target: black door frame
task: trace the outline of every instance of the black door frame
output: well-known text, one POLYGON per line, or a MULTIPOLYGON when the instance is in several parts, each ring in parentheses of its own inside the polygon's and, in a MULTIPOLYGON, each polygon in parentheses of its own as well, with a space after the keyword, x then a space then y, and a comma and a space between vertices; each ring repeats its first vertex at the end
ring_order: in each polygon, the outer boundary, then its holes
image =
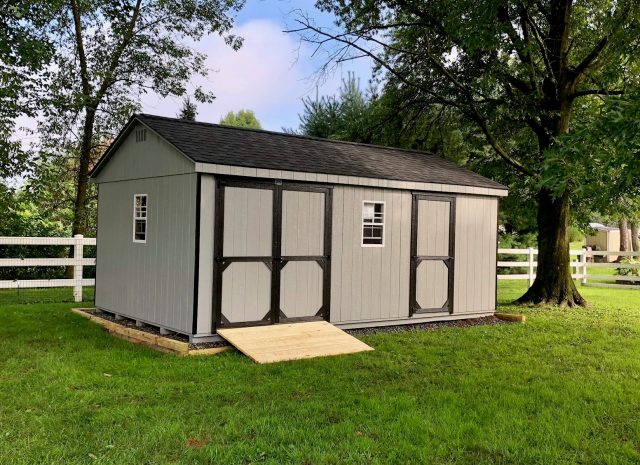
POLYGON ((291 261, 316 261, 323 271, 323 285, 322 306, 313 318, 330 321, 331 257, 332 195, 332 186, 277 180, 260 180, 230 176, 216 176, 214 224, 214 273, 213 332, 220 327, 236 327, 265 325, 299 321, 307 321, 311 318, 287 318, 280 308, 281 292, 281 273, 284 266, 291 261), (273 191, 272 232, 272 250, 270 256, 241 257, 224 257, 224 195, 226 187, 240 187, 269 190, 273 191), (282 256, 282 205, 283 191, 293 191, 316 192, 325 194, 324 211, 324 233, 323 237, 324 255, 318 256, 282 256), (270 271, 271 284, 270 289, 270 306, 262 320, 249 322, 231 323, 222 315, 222 280, 225 269, 233 262, 262 262, 270 271))
POLYGON ((454 264, 455 244, 455 212, 456 200, 455 196, 419 193, 414 192, 412 196, 411 226, 410 263, 409 316, 416 314, 449 312, 449 314, 453 314, 455 268, 454 264), (447 202, 450 204, 449 217, 449 233, 448 256, 417 256, 418 222, 418 205, 420 200, 426 200, 447 202), (421 308, 417 301, 416 295, 417 275, 417 269, 421 262, 426 260, 442 261, 448 269, 448 292, 447 299, 441 308, 421 308))

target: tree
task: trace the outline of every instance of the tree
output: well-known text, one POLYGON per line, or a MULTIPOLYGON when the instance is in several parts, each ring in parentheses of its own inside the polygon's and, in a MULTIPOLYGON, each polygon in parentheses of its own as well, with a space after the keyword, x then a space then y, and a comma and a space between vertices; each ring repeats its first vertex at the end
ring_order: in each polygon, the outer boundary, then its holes
POLYGON ((630 236, 630 231, 628 226, 628 222, 626 218, 621 218, 618 222, 620 234, 620 245, 619 249, 622 253, 622 251, 631 251, 630 236))
POLYGON ((14 121, 19 116, 35 116, 37 109, 37 95, 42 89, 38 84, 40 79, 47 74, 46 70, 53 54, 53 45, 48 35, 56 11, 60 8, 61 0, 12 0, 0 10, 0 74, 0 178, 6 178, 18 175, 24 170, 29 155, 21 143, 12 138, 14 131, 14 121))
POLYGON ((197 105, 193 102, 191 100, 189 96, 183 97, 183 105, 180 111, 177 116, 179 119, 191 121, 195 121, 197 114, 197 105))
POLYGON ((396 93, 401 108, 427 108, 435 104, 454 108, 476 125, 495 154, 524 182, 532 185, 537 204, 538 264, 535 283, 518 301, 525 303, 546 303, 571 306, 585 304, 570 275, 568 231, 573 190, 570 183, 558 185, 547 163, 549 154, 557 140, 567 133, 582 107, 599 95, 621 95, 634 82, 637 57, 635 50, 640 43, 639 24, 640 3, 632 0, 593 2, 565 0, 532 0, 496 2, 492 0, 364 0, 357 2, 342 0, 319 0, 316 6, 337 15, 339 30, 320 27, 306 17, 299 17, 301 38, 322 47, 332 43, 331 64, 366 56, 374 61, 388 91, 396 93), (525 143, 513 146, 509 143, 515 134, 525 143))
POLYGON ((640 237, 639 239, 640 230, 638 222, 634 220, 630 222, 631 238, 631 240, 632 250, 636 252, 640 252, 640 237))
MULTIPOLYGON (((184 44, 214 33, 223 36, 228 44, 237 50, 242 40, 229 33, 233 21, 228 14, 242 4, 241 0, 205 0, 194 2, 147 0, 125 0, 114 2, 69 0, 56 3, 50 22, 44 25, 27 17, 24 21, 28 30, 36 30, 53 47, 48 72, 38 78, 39 87, 47 91, 38 96, 37 107, 41 115, 39 130, 42 136, 38 163, 45 163, 57 157, 70 156, 74 159, 75 181, 72 234, 84 234, 87 224, 86 209, 89 198, 88 172, 95 160, 112 140, 132 112, 138 109, 140 96, 147 92, 155 92, 161 96, 182 96, 186 93, 185 85, 193 75, 206 75, 205 56, 184 44)), ((198 88, 194 94, 197 101, 211 101, 213 96, 198 88)), ((16 75, 21 71, 18 65, 11 65, 7 71, 16 75)))
POLYGON ((371 94, 365 95, 360 88, 358 80, 350 73, 347 78, 343 79, 338 96, 320 96, 316 95, 315 99, 308 97, 303 99, 303 112, 299 115, 300 125, 297 132, 309 136, 356 142, 371 143, 374 136, 375 127, 374 116, 374 100, 371 94))
POLYGON ((224 117, 220 119, 219 124, 238 127, 256 129, 262 129, 261 125, 257 118, 252 110, 246 110, 242 109, 235 113, 231 111, 227 113, 224 117))

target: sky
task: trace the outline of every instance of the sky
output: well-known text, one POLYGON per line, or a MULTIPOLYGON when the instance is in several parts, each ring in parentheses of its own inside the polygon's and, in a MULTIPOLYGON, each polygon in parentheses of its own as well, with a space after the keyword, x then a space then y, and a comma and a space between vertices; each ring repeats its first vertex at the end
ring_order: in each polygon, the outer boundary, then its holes
MULTIPOLYGON (((324 63, 324 53, 312 56, 313 48, 308 44, 302 43, 298 35, 283 32, 296 26, 295 19, 300 12, 307 13, 318 25, 332 26, 333 16, 314 9, 314 0, 247 0, 244 8, 237 14, 233 33, 244 37, 244 43, 239 51, 235 51, 225 44, 222 38, 211 36, 195 44, 194 48, 208 56, 207 65, 211 71, 206 78, 196 78, 189 84, 194 88, 200 84, 205 90, 213 91, 216 98, 212 104, 199 104, 197 120, 216 123, 228 112, 243 109, 253 110, 264 129, 279 131, 285 128, 297 128, 299 123, 298 115, 302 110, 302 99, 308 96, 337 94, 342 80, 349 72, 353 72, 365 89, 371 73, 371 62, 364 59, 349 62, 320 79, 317 72, 324 63)), ((181 98, 162 98, 149 93, 142 98, 142 112, 174 117, 182 106, 181 98)))

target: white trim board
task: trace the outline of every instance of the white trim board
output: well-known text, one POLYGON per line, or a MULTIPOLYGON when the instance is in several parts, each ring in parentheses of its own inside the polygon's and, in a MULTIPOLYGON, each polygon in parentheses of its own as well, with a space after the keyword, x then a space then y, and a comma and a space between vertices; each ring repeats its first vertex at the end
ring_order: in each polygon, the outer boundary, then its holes
POLYGON ((505 197, 509 192, 505 189, 497 189, 434 183, 416 182, 338 175, 280 170, 276 170, 204 163, 197 162, 194 170, 201 173, 263 178, 325 183, 363 186, 395 189, 466 194, 500 197, 505 197))

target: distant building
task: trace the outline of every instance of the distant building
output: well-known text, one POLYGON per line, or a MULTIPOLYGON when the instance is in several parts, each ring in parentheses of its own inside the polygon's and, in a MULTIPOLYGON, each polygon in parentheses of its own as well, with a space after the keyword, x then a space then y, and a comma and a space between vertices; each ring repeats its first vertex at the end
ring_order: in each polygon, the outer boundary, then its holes
MULTIPOLYGON (((586 245, 592 247, 592 250, 597 251, 620 251, 620 230, 616 227, 611 227, 598 223, 590 223, 590 227, 596 231, 593 235, 586 235, 586 245)), ((606 257, 602 257, 603 261, 613 262, 617 260, 619 256, 608 256, 606 257)))

